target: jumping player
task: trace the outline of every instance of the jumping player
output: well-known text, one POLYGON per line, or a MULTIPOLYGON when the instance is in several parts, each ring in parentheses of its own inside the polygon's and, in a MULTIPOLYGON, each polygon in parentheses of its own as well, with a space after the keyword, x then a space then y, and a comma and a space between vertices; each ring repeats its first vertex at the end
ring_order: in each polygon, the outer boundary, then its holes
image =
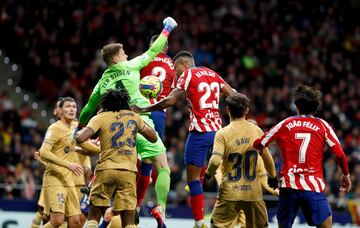
MULTIPOLYGON (((157 76, 162 83, 162 91, 160 95, 155 99, 149 99, 150 103, 153 104, 170 94, 171 90, 175 87, 176 79, 176 73, 172 59, 166 55, 168 48, 168 44, 166 41, 166 44, 162 51, 146 66, 141 70, 140 75, 140 79, 146 76, 150 75, 157 76)), ((137 180, 137 213, 139 213, 141 204, 142 204, 146 191, 150 183, 150 175, 155 183, 157 174, 155 169, 152 174, 152 162, 148 159, 144 159, 141 163, 139 176, 137 180)), ((166 114, 165 109, 152 112, 150 116, 154 123, 155 129, 159 135, 162 140, 164 135, 166 120, 166 114)), ((160 35, 156 35, 151 38, 150 45, 151 46, 160 35)), ((135 224, 139 223, 137 217, 136 219, 135 224)))
POLYGON ((187 171, 187 179, 190 190, 191 200, 191 205, 195 220, 195 227, 206 227, 203 218, 203 192, 200 180, 206 157, 212 146, 214 141, 214 137, 217 130, 221 129, 222 125, 219 112, 219 102, 220 94, 231 95, 233 92, 232 88, 214 71, 205 67, 195 67, 194 59, 191 53, 186 51, 182 51, 174 56, 174 65, 178 76, 181 75, 177 83, 177 87, 166 97, 159 102, 144 108, 135 106, 132 108, 138 112, 151 112, 157 110, 161 110, 175 104, 178 99, 186 96, 190 107, 190 117, 191 123, 189 129, 190 132, 187 139, 185 151, 185 163, 187 171))
POLYGON ((92 185, 90 195, 90 204, 87 227, 90 228, 97 228, 101 215, 105 213, 105 210, 111 206, 110 198, 114 197, 113 212, 115 216, 121 214, 122 226, 127 228, 134 227, 134 219, 136 204, 136 190, 137 156, 136 147, 137 133, 139 133, 148 140, 153 143, 157 141, 157 136, 154 130, 147 125, 145 123, 139 115, 130 111, 128 94, 124 91, 110 90, 101 96, 101 105, 102 111, 90 120, 88 124, 76 137, 76 142, 81 143, 87 140, 98 131, 102 151, 96 166, 95 179, 92 185))
MULTIPOLYGON (((128 61, 121 43, 115 43, 107 45, 102 48, 102 55, 104 60, 109 66, 105 71, 93 90, 88 102, 85 106, 80 115, 80 124, 84 126, 95 112, 99 103, 101 95, 110 89, 124 90, 130 95, 130 103, 134 105, 147 106, 149 103, 148 99, 141 95, 139 88, 140 80, 140 70, 152 61, 154 57, 161 52, 165 45, 169 34, 177 25, 176 21, 172 17, 168 17, 163 21, 164 29, 160 35, 146 52, 140 56, 128 61)), ((155 188, 158 206, 153 209, 160 213, 161 217, 156 217, 159 227, 164 225, 167 196, 170 188, 170 170, 167 163, 166 152, 166 148, 160 139, 156 143, 152 143, 145 139, 142 135, 138 135, 136 143, 137 151, 140 155, 142 159, 151 159, 154 163, 157 169, 158 177, 155 184, 155 188)), ((153 122, 150 118, 150 113, 145 113, 140 116, 147 124, 153 127, 153 122)))

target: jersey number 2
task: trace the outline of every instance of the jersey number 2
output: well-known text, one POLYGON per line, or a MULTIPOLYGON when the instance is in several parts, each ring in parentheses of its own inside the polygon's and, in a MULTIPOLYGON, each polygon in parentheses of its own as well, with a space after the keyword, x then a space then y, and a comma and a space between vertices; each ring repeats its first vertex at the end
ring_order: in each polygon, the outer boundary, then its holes
POLYGON ((299 163, 305 163, 306 158, 306 154, 309 143, 311 139, 311 134, 309 133, 295 133, 295 139, 299 139, 303 141, 302 142, 299 151, 299 163))
POLYGON ((157 66, 152 69, 152 73, 150 74, 157 76, 158 76, 159 79, 162 83, 165 79, 166 75, 166 70, 162 67, 157 66))

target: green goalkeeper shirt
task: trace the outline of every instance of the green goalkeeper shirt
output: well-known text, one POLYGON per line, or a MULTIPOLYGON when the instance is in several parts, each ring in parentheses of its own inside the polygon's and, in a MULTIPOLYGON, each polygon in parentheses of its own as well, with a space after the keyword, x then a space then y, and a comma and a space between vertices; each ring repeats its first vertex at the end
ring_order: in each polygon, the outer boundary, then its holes
POLYGON ((100 96, 110 89, 123 89, 127 91, 130 97, 130 105, 136 105, 140 107, 144 107, 149 105, 148 99, 141 95, 139 88, 140 80, 140 70, 151 62, 155 56, 161 52, 165 45, 167 40, 167 36, 162 33, 145 53, 129 61, 123 61, 112 65, 107 68, 102 75, 100 79, 93 90, 91 95, 86 105, 82 110, 80 114, 79 122, 85 126, 94 114, 100 101, 100 96))

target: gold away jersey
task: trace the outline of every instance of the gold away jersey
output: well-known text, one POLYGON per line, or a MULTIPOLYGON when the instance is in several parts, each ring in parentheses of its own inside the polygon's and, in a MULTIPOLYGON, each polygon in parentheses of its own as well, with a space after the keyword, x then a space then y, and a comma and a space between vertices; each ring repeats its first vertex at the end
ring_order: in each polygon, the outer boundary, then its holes
POLYGON ((137 132, 142 130, 145 126, 145 124, 138 114, 128 110, 124 110, 117 112, 103 112, 97 115, 90 120, 87 126, 91 128, 96 132, 99 131, 99 136, 101 148, 101 153, 97 162, 96 170, 113 169, 123 169, 135 172, 137 172, 137 168, 136 163, 137 159, 136 142, 136 136, 137 132))
POLYGON ((253 141, 254 141, 263 134, 262 130, 255 125, 243 119, 233 121, 227 126, 217 132, 215 138, 213 153, 222 156, 223 159, 221 167, 222 175, 219 193, 219 198, 224 200, 235 201, 241 200, 246 201, 257 201, 262 199, 261 175, 257 166, 258 162, 259 153, 253 146, 253 141))
MULTIPOLYGON (((49 126, 47 131, 40 152, 46 143, 50 148, 50 152, 54 154, 60 158, 70 162, 75 161, 78 154, 75 150, 76 141, 72 136, 74 129, 77 127, 78 123, 74 121, 72 122, 70 127, 69 127, 60 121, 58 121, 49 126)), ((74 186, 74 175, 71 170, 46 161, 47 162, 43 181, 43 186, 74 186)))

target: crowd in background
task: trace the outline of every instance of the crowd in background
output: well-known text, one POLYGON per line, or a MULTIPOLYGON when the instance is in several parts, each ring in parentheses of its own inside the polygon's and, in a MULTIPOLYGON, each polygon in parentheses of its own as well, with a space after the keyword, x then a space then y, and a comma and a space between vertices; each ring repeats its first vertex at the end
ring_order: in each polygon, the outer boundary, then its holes
MULTIPOLYGON (((188 50, 194 54, 196 65, 207 66, 216 71, 234 88, 250 97, 252 105, 248 118, 255 119, 261 128, 265 130, 295 112, 291 99, 292 92, 299 83, 304 83, 321 90, 323 94, 323 105, 317 115, 331 123, 342 144, 350 165, 354 187, 350 193, 339 193, 339 181, 341 173, 333 156, 326 150, 324 158, 324 175, 326 182, 326 192, 330 199, 336 199, 336 207, 345 208, 347 198, 360 198, 360 83, 359 70, 360 26, 353 22, 359 19, 360 8, 355 1, 307 1, 257 0, 175 1, 130 1, 126 0, 94 1, 6 1, 0 7, 0 28, 2 35, 0 41, 10 59, 24 66, 20 87, 36 93, 38 99, 45 99, 51 104, 60 96, 68 95, 74 97, 80 107, 86 102, 93 88, 106 66, 99 57, 99 51, 104 44, 115 41, 122 43, 129 58, 137 56, 146 50, 151 36, 160 32, 162 19, 170 15, 180 24, 169 40, 169 53, 171 57, 180 50, 188 50)), ((37 125, 29 108, 25 104, 21 107, 15 107, 4 91, 1 95, 0 111, 0 183, 5 186, 0 191, 2 197, 32 199, 35 195, 34 186, 41 183, 42 168, 32 157, 32 153, 38 149, 44 134, 43 127, 37 125), (26 186, 21 191, 13 186, 26 186)), ((183 153, 187 134, 188 110, 184 100, 168 110, 165 144, 168 149, 168 156, 171 169, 171 188, 180 191, 179 183, 184 179, 183 153)), ((271 150, 278 170, 281 166, 281 156, 275 146, 271 150)), ((212 183, 204 189, 214 190, 212 183)))

